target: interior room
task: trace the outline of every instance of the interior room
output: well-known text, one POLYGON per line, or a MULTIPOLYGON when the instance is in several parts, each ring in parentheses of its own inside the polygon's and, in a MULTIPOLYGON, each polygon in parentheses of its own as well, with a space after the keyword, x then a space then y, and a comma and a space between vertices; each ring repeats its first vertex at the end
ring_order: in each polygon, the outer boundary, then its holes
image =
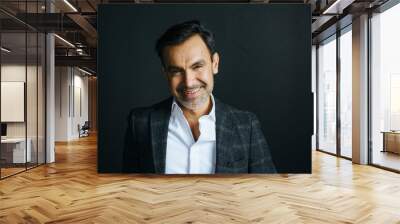
MULTIPOLYGON (((400 223, 400 131, 400 28, 400 3, 396 0, 221 0, 16 0, 1 0, 0 5, 0 121, 1 125, 0 164, 0 223, 249 223, 400 223), (99 7, 110 5, 141 5, 148 7, 161 4, 171 7, 175 4, 221 4, 264 5, 281 5, 289 7, 300 4, 308 5, 311 15, 311 50, 310 95, 313 101, 312 121, 313 133, 310 137, 311 173, 239 174, 174 174, 170 175, 111 172, 99 172, 99 136, 106 131, 99 120, 100 98, 99 81, 102 77, 99 58, 102 25, 99 21, 99 7)), ((117 139, 120 130, 107 130, 111 137, 117 139)), ((124 97, 115 100, 115 104, 127 101, 124 97)), ((294 117, 299 116, 299 111, 289 111, 294 117)), ((138 39, 145 38, 144 33, 137 32, 138 39)), ((100 158, 113 164, 111 158, 100 158)), ((238 54, 248 54, 243 48, 238 54)), ((132 23, 146 23, 146 21, 132 21, 132 23)), ((286 157, 296 160, 288 152, 286 157)), ((108 156, 115 152, 111 147, 108 156)), ((122 29, 133 29, 130 25, 122 29)))

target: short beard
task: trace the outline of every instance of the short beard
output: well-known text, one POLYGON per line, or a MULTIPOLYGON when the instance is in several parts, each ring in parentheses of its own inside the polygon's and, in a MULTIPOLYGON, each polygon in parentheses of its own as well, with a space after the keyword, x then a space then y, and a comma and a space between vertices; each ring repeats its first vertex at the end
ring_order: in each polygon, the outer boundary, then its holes
POLYGON ((202 95, 197 99, 195 101, 189 102, 182 99, 177 98, 177 100, 181 105, 190 110, 191 110, 195 111, 204 106, 204 105, 210 97, 211 93, 210 93, 206 91, 206 94, 202 95))

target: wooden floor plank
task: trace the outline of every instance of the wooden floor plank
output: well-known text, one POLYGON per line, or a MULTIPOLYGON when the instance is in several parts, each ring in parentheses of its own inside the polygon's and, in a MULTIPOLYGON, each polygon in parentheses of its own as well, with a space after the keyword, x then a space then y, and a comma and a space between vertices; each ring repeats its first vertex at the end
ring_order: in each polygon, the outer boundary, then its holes
POLYGON ((313 152, 313 173, 296 175, 237 175, 208 177, 199 175, 189 177, 173 176, 157 176, 110 174, 98 174, 96 169, 97 153, 95 137, 89 137, 82 140, 56 144, 56 163, 42 166, 0 181, 0 223, 400 223, 400 175, 373 167, 353 164, 347 160, 341 159, 319 152, 313 152))

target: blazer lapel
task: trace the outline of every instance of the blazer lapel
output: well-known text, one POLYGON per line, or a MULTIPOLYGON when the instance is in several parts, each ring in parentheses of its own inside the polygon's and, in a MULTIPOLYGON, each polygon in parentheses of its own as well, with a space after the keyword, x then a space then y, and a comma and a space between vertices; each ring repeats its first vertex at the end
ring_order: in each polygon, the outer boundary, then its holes
POLYGON ((151 134, 151 141, 152 145, 153 157, 155 172, 161 174, 165 173, 165 166, 166 152, 168 132, 169 120, 171 112, 172 98, 171 98, 166 101, 160 105, 160 107, 154 110, 151 114, 150 124, 151 134))
POLYGON ((216 106, 216 163, 216 167, 215 172, 223 172, 231 164, 229 164, 233 159, 232 144, 231 146, 234 130, 233 123, 232 119, 228 110, 223 103, 216 99, 215 98, 216 106))

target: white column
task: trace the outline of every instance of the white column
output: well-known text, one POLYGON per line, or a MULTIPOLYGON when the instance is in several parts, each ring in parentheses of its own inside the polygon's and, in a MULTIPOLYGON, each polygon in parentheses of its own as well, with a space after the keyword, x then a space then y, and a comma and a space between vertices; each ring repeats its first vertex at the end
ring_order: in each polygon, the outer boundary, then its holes
MULTIPOLYGON (((55 162, 55 147, 54 143, 55 127, 55 47, 54 34, 50 33, 46 35, 46 97, 46 163, 50 163, 55 162)), ((46 1, 47 12, 54 12, 54 7, 51 1, 46 1)))
POLYGON ((352 30, 352 53, 353 51, 352 60, 353 64, 352 69, 353 69, 352 86, 352 92, 353 96, 352 105, 352 162, 359 164, 368 164, 368 38, 368 15, 361 15, 360 17, 353 19, 352 30))
POLYGON ((47 47, 46 58, 47 62, 46 73, 46 101, 47 105, 46 112, 47 117, 46 118, 46 146, 47 144, 46 153, 46 163, 51 163, 55 161, 54 135, 55 133, 55 55, 54 50, 55 46, 54 41, 54 34, 47 34, 46 39, 46 49, 47 47))

